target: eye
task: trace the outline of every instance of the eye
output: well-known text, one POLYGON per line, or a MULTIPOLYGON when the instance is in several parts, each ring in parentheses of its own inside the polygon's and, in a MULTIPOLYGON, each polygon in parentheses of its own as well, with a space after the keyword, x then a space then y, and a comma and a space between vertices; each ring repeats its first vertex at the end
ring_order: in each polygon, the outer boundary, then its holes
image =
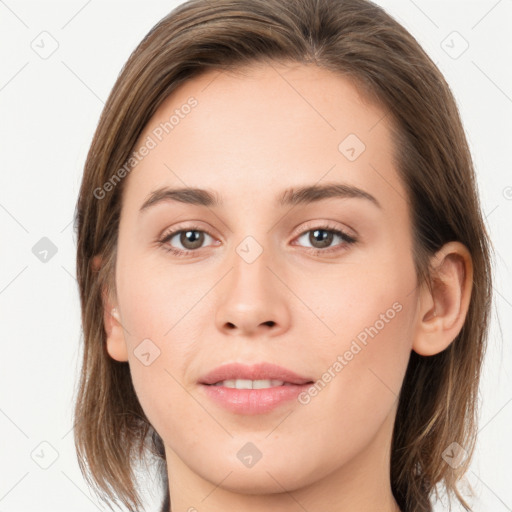
POLYGON ((355 244, 356 240, 355 238, 338 229, 328 225, 324 225, 310 229, 302 233, 297 239, 298 240, 304 239, 304 241, 311 244, 309 247, 314 254, 328 253, 345 249, 347 245, 355 244), (333 247, 332 244, 338 240, 338 244, 333 247))
POLYGON ((191 226, 184 229, 177 229, 171 232, 165 233, 162 239, 158 242, 165 250, 173 253, 178 256, 185 256, 187 253, 195 251, 201 248, 207 238, 213 239, 213 237, 203 230, 196 226, 191 226), (177 243, 182 247, 176 247, 172 245, 177 243), (170 243, 175 239, 174 243, 170 243))
MULTIPOLYGON (((315 227, 303 232, 296 240, 300 240, 305 238, 305 242, 312 244, 306 249, 314 254, 323 254, 345 250, 348 246, 357 242, 355 238, 349 235, 336 227, 329 225, 324 225, 315 227), (331 245, 338 240, 336 245, 331 245)), ((202 248, 205 242, 209 238, 215 240, 212 236, 198 226, 190 226, 186 228, 177 228, 170 232, 166 232, 158 242, 163 249, 179 257, 193 256, 193 253, 202 248)))

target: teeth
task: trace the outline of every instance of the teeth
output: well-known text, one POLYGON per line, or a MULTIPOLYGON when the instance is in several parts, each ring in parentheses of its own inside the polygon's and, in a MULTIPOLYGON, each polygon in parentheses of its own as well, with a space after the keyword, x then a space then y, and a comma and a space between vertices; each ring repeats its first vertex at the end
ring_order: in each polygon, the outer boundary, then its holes
POLYGON ((214 384, 217 386, 223 386, 228 388, 245 389, 264 389, 279 386, 286 384, 282 381, 276 380, 259 380, 233 379, 231 380, 227 380, 214 384))

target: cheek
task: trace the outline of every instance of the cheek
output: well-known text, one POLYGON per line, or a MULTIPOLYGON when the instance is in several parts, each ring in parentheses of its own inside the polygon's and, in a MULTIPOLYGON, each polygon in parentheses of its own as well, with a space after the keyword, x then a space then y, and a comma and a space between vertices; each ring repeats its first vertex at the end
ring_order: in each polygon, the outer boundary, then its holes
POLYGON ((322 361, 319 366, 323 371, 309 392, 300 397, 303 406, 297 413, 296 424, 290 423, 290 430, 282 433, 282 442, 289 437, 298 443, 297 436, 302 437, 304 443, 312 443, 308 461, 320 471, 334 468, 348 461, 371 443, 379 429, 394 411, 411 351, 415 295, 410 293, 410 287, 393 285, 390 280, 382 287, 371 287, 375 280, 360 279, 358 283, 367 285, 350 292, 338 291, 331 296, 336 296, 339 308, 328 307, 324 319, 337 333, 317 344, 309 354, 312 360, 322 361), (300 435, 294 429, 298 422, 302 425, 300 435))
POLYGON ((311 395, 304 397, 304 402, 310 402, 312 406, 311 418, 322 417, 335 428, 344 427, 350 429, 354 422, 366 425, 370 431, 389 413, 399 393, 411 351, 413 336, 413 325, 417 295, 415 291, 416 277, 413 263, 407 254, 394 254, 390 251, 382 251, 377 257, 349 265, 337 265, 329 275, 322 275, 306 281, 315 285, 311 287, 305 280, 297 281, 303 285, 296 287, 297 294, 306 298, 317 319, 310 312, 303 332, 318 333, 308 350, 312 361, 316 360, 320 369, 320 378, 311 395))
POLYGON ((169 265, 154 265, 151 260, 146 260, 142 257, 133 257, 123 265, 119 264, 119 280, 118 284, 120 305, 126 319, 126 328, 129 332, 129 344, 133 345, 143 338, 151 338, 162 348, 173 338, 178 338, 180 343, 192 338, 190 331, 185 339, 183 331, 190 328, 194 324, 192 320, 196 314, 195 308, 211 285, 204 282, 196 281, 192 278, 183 279, 183 275, 179 266, 173 267, 169 265))
POLYGON ((183 370, 194 350, 194 334, 190 328, 193 324, 193 307, 198 301, 201 290, 191 288, 188 294, 179 288, 179 278, 169 277, 164 270, 141 262, 120 260, 118 267, 118 296, 120 309, 123 313, 123 321, 131 374, 135 390, 142 407, 151 423, 156 427, 163 412, 170 409, 171 403, 173 412, 178 418, 187 411, 184 407, 181 411, 182 400, 176 400, 184 391, 178 383, 182 381, 183 370), (171 283, 178 283, 178 288, 172 286, 171 283))

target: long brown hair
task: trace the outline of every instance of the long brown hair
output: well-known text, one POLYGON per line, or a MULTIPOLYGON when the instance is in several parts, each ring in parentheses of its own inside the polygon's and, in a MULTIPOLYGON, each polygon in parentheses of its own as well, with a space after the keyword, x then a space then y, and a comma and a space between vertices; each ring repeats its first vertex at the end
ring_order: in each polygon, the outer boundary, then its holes
MULTIPOLYGON (((104 289, 115 296, 114 277, 123 180, 105 192, 104 184, 127 162, 144 127, 168 95, 184 82, 209 69, 233 70, 255 62, 281 62, 312 63, 352 80, 359 90, 385 109, 397 130, 395 140, 399 174, 405 186, 413 220, 414 258, 419 282, 430 282, 429 257, 448 241, 460 241, 469 249, 474 265, 474 280, 469 310, 461 332, 445 351, 427 358, 412 352, 402 387, 392 441, 390 474, 393 493, 403 512, 432 511, 430 500, 440 483, 469 510, 456 485, 469 466, 475 442, 477 393, 487 334, 491 300, 491 246, 481 213, 472 161, 455 100, 443 76, 414 38, 381 8, 366 0, 190 0, 178 6, 149 32, 129 58, 121 72, 106 103, 88 154, 76 209, 75 226, 77 233, 77 274, 81 301, 84 344, 83 362, 75 409, 75 440, 80 467, 87 480, 107 503, 118 498, 131 510, 141 507, 134 469, 139 458, 152 451, 162 463, 162 478, 167 483, 163 443, 144 415, 132 385, 128 363, 115 362, 106 352, 103 319, 104 289), (455 441, 469 454, 459 467, 453 468, 444 461, 442 452, 455 441), (95 270, 91 260, 98 255, 102 258, 101 268, 95 270)), ((166 507, 170 500, 166 489, 166 507)))

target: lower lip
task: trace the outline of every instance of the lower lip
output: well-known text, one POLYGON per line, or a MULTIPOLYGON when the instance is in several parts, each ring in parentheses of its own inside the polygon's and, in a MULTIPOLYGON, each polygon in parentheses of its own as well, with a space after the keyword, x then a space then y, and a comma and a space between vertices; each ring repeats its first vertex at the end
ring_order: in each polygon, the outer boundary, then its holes
POLYGON ((285 385, 262 389, 238 389, 221 386, 200 384, 209 397, 218 404, 235 413, 248 415, 259 414, 268 412, 285 403, 296 398, 302 392, 308 389, 313 383, 301 385, 285 385))

